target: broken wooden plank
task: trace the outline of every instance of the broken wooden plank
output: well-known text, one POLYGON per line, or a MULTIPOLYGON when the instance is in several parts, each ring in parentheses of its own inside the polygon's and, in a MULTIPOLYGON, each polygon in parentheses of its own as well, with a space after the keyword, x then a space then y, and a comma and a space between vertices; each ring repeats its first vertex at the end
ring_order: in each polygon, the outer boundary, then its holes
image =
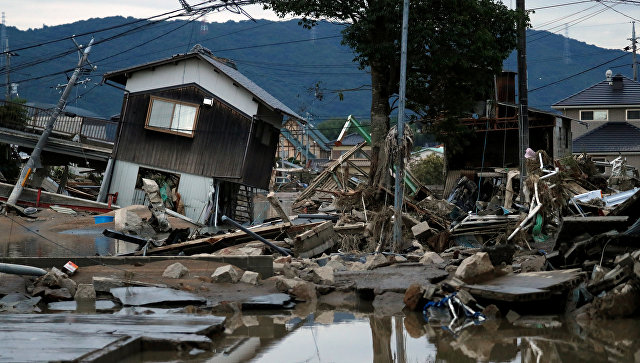
POLYGON ((295 237, 294 242, 294 252, 297 257, 308 258, 318 255, 333 247, 337 241, 337 236, 333 228, 333 221, 327 221, 295 237))
POLYGON ((296 198, 295 203, 308 198, 314 193, 317 188, 321 188, 324 184, 333 174, 338 167, 352 156, 359 150, 366 145, 366 142, 362 142, 352 148, 346 152, 333 162, 311 182, 307 188, 296 198))
POLYGON ((290 223, 291 221, 288 216, 285 212, 276 196, 274 192, 270 192, 267 196, 268 201, 275 210, 279 217, 286 223, 290 223))
MULTIPOLYGON (((199 253, 211 253, 221 249, 254 240, 251 236, 242 231, 235 232, 198 239, 165 246, 148 248, 146 252, 146 256, 157 255, 174 255, 183 252, 186 256, 199 253)), ((315 226, 320 223, 314 223, 298 225, 293 225, 290 223, 283 223, 274 225, 255 228, 251 230, 264 238, 275 238, 284 234, 294 235, 302 232, 315 226)), ((145 253, 142 251, 136 251, 120 255, 121 256, 141 256, 145 253)))

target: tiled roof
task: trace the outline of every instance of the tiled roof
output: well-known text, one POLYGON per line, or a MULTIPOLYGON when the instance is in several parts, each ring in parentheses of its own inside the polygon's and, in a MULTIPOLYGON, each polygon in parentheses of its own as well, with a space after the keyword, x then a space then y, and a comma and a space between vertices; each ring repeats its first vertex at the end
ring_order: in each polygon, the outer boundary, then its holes
POLYGON ((577 138, 573 142, 573 153, 584 152, 592 153, 605 152, 635 152, 640 151, 640 128, 632 125, 626 122, 609 122, 592 130, 577 138))
POLYGON ((206 61, 233 80, 248 91, 263 103, 289 116, 302 120, 303 118, 245 76, 237 70, 215 59, 211 51, 199 45, 195 45, 188 53, 177 55, 171 57, 107 73, 104 74, 103 79, 109 79, 122 84, 126 84, 126 74, 145 69, 158 66, 166 63, 175 62, 179 60, 197 57, 206 61))
POLYGON ((341 143, 342 146, 354 146, 359 144, 365 141, 363 137, 360 134, 356 133, 352 133, 343 137, 341 143))
POLYGON ((622 83, 622 87, 618 88, 613 85, 610 85, 608 81, 604 80, 560 101, 552 105, 553 108, 561 108, 567 106, 582 106, 627 105, 640 105, 640 83, 636 82, 629 78, 618 74, 612 78, 620 77, 622 83))

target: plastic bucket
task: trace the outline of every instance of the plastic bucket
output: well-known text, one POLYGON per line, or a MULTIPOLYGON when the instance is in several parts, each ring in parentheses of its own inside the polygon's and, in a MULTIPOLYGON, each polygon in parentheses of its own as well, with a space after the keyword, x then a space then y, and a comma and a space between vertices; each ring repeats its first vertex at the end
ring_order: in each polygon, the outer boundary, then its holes
POLYGON ((95 224, 107 223, 115 221, 114 220, 114 216, 93 216, 95 224))

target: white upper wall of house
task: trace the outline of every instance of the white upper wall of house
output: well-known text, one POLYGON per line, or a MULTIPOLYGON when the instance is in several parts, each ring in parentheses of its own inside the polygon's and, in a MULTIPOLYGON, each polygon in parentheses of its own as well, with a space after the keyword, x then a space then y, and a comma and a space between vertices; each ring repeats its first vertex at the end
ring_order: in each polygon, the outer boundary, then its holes
POLYGON ((199 59, 193 59, 182 60, 175 64, 173 63, 158 66, 154 69, 148 69, 142 70, 132 73, 126 84, 125 88, 131 93, 145 91, 154 89, 178 86, 184 84, 195 83, 207 90, 234 107, 250 116, 255 116, 258 112, 258 102, 254 101, 253 95, 248 91, 240 86, 236 86, 231 78, 222 73, 215 72, 212 66, 208 63, 199 59))

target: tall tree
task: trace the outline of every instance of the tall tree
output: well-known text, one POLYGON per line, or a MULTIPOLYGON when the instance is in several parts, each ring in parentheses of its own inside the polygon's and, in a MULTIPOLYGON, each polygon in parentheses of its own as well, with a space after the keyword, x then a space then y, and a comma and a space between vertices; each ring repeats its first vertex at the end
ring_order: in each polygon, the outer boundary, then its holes
MULTIPOLYGON (((516 45, 515 20, 518 15, 496 0, 411 0, 408 45, 407 88, 408 108, 426 120, 442 119, 444 115, 447 122, 436 125, 446 129, 453 118, 469 107, 491 84, 490 79, 500 70, 502 62, 516 45)), ((266 8, 273 9, 280 17, 291 14, 302 17, 300 24, 310 29, 322 19, 344 22, 343 43, 353 49, 361 68, 368 68, 371 76, 372 95, 371 116, 372 151, 371 183, 379 183, 387 171, 377 167, 384 156, 380 152, 389 128, 389 117, 394 99, 398 92, 399 79, 402 0, 262 0, 266 8)))

